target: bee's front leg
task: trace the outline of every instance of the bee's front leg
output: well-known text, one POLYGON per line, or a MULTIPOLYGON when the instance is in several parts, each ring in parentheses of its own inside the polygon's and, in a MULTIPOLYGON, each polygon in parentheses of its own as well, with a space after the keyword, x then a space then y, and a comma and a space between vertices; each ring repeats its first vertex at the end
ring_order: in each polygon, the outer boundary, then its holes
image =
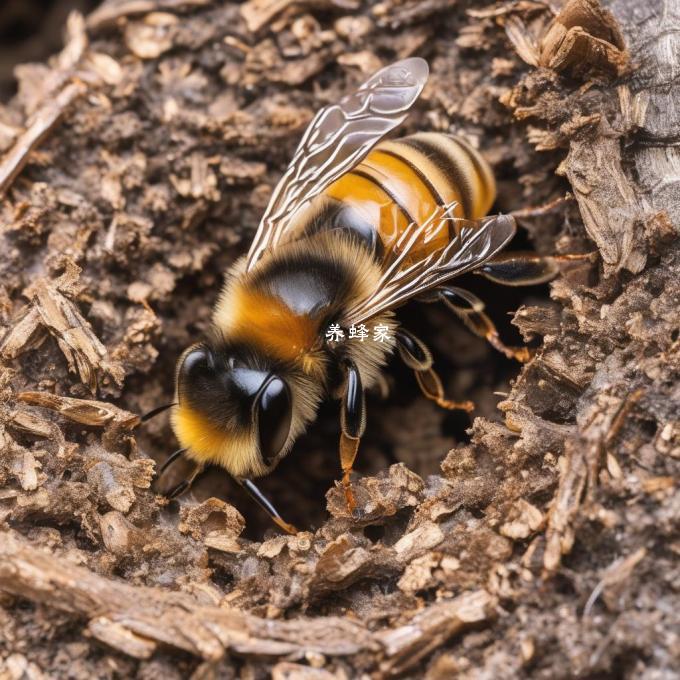
POLYGON ((346 372, 345 387, 341 407, 341 433, 339 447, 340 460, 343 473, 342 482, 349 511, 353 514, 356 504, 351 484, 351 474, 358 450, 361 437, 364 433, 366 420, 365 397, 360 375, 356 366, 349 358, 344 361, 346 372))
POLYGON ((245 478, 234 478, 248 493, 256 502, 268 515, 273 522, 280 528, 288 534, 295 535, 298 531, 295 526, 283 520, 281 516, 272 503, 259 489, 252 480, 245 478))
POLYGON ((162 485, 162 480, 167 469, 171 467, 178 461, 182 459, 186 462, 190 462, 193 467, 186 477, 174 486, 163 491, 161 486, 160 493, 170 499, 174 499, 180 496, 190 488, 194 481, 204 470, 204 466, 192 461, 187 461, 185 454, 189 449, 185 447, 178 450, 171 454, 160 467, 156 474, 156 480, 162 485))

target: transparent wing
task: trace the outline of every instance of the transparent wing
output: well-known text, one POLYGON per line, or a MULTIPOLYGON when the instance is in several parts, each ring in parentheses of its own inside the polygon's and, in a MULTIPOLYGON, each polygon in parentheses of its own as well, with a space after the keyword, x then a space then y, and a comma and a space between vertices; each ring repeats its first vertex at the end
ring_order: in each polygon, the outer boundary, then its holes
POLYGON ((384 265, 383 273, 377 286, 370 296, 348 311, 347 325, 363 323, 380 312, 397 307, 416 295, 438 286, 450 279, 477 267, 502 249, 515 234, 516 226, 514 218, 509 215, 498 215, 476 220, 469 220, 453 217, 453 210, 456 204, 452 203, 444 207, 444 214, 436 212, 420 226, 412 222, 399 238, 384 265), (423 257, 414 256, 414 249, 421 248, 425 237, 434 231, 433 225, 441 220, 453 222, 455 237, 446 245, 423 257))
POLYGON ((377 72, 355 92, 345 97, 337 104, 327 106, 320 110, 309 125, 286 172, 276 187, 256 233, 247 258, 247 270, 253 267, 264 251, 275 246, 284 239, 292 217, 299 207, 320 193, 335 180, 358 164, 383 136, 403 122, 426 82, 429 70, 426 61, 420 58, 409 58, 390 65, 377 72))

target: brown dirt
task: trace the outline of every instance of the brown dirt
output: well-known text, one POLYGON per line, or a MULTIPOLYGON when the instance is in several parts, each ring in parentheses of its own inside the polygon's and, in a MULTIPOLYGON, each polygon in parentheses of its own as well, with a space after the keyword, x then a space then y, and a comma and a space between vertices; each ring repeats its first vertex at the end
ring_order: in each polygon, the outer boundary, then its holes
POLYGON ((612 6, 621 24, 590 2, 569 2, 556 19, 544 4, 524 0, 481 9, 472 3, 333 0, 311 3, 253 1, 217 6, 204 0, 109 1, 83 21, 72 17, 64 50, 47 63, 18 68, 18 94, 0 110, 0 319, 5 329, 0 340, 0 677, 281 678, 425 677, 674 677, 680 660, 678 543, 680 439, 678 377, 680 266, 677 249, 679 194, 653 181, 653 148, 675 154, 671 135, 641 115, 639 92, 656 94, 653 78, 635 79, 650 63, 624 45, 644 37, 621 2, 612 6), (472 277, 464 282, 486 300, 504 338, 514 341, 508 315, 537 355, 524 368, 498 357, 441 309, 408 306, 403 321, 429 341, 451 397, 476 401, 475 420, 440 411, 419 396, 411 376, 396 364, 390 367, 391 396, 369 400, 369 427, 357 468, 360 520, 350 518, 337 487, 337 405, 332 403, 263 487, 304 533, 282 537, 219 470, 211 471, 181 501, 169 503, 152 490, 153 469, 175 446, 165 415, 137 428, 136 415, 171 399, 175 357, 206 328, 224 270, 247 246, 270 193, 314 111, 345 93, 383 63, 414 54, 429 59, 432 77, 404 130, 455 130, 467 136, 491 160, 500 182, 496 211, 518 210, 572 194, 543 216, 526 218, 515 246, 547 253, 597 252, 592 262, 572 263, 551 286, 506 290, 472 277))

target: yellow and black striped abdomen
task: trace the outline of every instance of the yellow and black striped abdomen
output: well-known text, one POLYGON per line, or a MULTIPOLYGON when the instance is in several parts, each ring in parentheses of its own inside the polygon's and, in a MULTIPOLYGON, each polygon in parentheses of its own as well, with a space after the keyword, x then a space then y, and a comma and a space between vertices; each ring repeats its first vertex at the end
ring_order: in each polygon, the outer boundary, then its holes
MULTIPOLYGON (((440 133, 419 133, 402 139, 380 142, 358 166, 328 187, 324 194, 355 208, 377 229, 384 249, 389 251, 396 240, 411 221, 421 225, 446 204, 456 201, 455 216, 476 219, 486 215, 495 198, 495 181, 488 165, 478 152, 461 139, 440 133)), ((428 230, 427 242, 412 251, 422 256, 447 243, 450 238, 448 224, 435 222, 433 229, 428 230)))

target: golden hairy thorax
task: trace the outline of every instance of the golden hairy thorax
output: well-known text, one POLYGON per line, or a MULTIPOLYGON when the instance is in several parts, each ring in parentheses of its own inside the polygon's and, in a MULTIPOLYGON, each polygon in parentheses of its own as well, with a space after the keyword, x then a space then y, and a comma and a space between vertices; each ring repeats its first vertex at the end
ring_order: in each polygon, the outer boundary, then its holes
MULTIPOLYGON (((376 146, 358 166, 329 186, 325 192, 326 196, 341 201, 357 210, 377 229, 385 251, 389 251, 410 222, 421 225, 435 214, 443 214, 442 206, 455 201, 457 205, 452 212, 455 217, 477 219, 486 215, 495 199, 495 182, 489 166, 479 153, 463 140, 441 133, 421 133, 402 139, 382 142, 376 146)), ((412 250, 414 258, 424 257, 447 244, 450 238, 448 222, 434 220, 433 228, 423 233, 421 244, 412 250)))
MULTIPOLYGON (((215 309, 213 320, 216 327, 230 340, 241 341, 261 350, 272 358, 296 364, 308 375, 322 377, 326 358, 322 348, 329 317, 336 323, 343 323, 343 310, 370 296, 380 277, 380 268, 369 252, 358 244, 331 233, 318 233, 278 247, 264 256, 254 271, 246 273, 238 262, 227 281, 215 309), (335 272, 344 272, 347 282, 340 297, 330 296, 323 305, 307 313, 296 309, 267 285, 273 279, 269 273, 280 262, 290 263, 288 269, 302 272, 313 258, 323 260, 322 275, 315 272, 314 276, 333 276, 335 272)), ((322 281, 318 281, 319 287, 323 288, 322 281)))
MULTIPOLYGON (((229 292, 229 320, 227 324, 230 339, 241 339, 267 350, 268 354, 278 359, 293 360, 300 358, 314 349, 318 336, 318 325, 312 317, 295 313, 283 301, 272 295, 242 284, 233 286, 229 292)), ((225 317, 220 313, 223 322, 225 317)))

